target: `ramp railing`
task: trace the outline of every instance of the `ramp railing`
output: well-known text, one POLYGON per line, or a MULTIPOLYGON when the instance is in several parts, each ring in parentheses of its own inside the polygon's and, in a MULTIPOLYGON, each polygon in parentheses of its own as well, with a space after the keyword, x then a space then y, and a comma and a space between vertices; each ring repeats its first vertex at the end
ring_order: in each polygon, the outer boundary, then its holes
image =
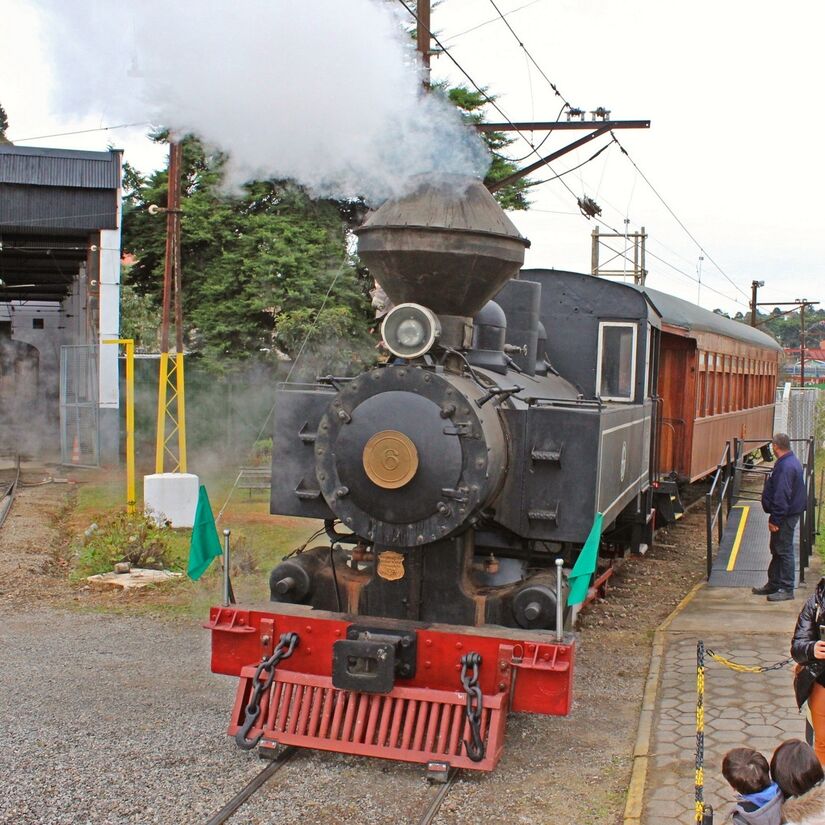
POLYGON ((734 470, 733 451, 732 444, 728 442, 717 465, 711 486, 705 497, 706 507, 706 573, 708 580, 711 574, 714 552, 714 531, 716 534, 716 546, 721 543, 725 523, 729 515, 733 500, 733 486, 734 470))
MULTIPOLYGON (((791 447, 802 464, 807 501, 807 507, 800 517, 799 528, 799 566, 800 584, 805 582, 805 570, 809 564, 817 533, 816 516, 817 503, 815 477, 815 441, 813 437, 790 439, 791 447)), ((732 454, 732 475, 731 498, 729 509, 733 501, 748 501, 761 502, 761 491, 743 489, 742 482, 743 475, 763 476, 765 481, 772 471, 772 467, 759 466, 750 462, 749 456, 756 450, 770 443, 770 438, 758 439, 735 439, 732 454)))

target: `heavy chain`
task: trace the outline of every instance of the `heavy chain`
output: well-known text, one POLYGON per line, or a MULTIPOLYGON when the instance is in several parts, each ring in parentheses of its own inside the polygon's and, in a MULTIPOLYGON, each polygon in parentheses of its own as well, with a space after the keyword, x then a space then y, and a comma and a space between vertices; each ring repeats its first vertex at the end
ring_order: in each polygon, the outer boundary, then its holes
POLYGON ((262 733, 254 738, 249 738, 249 733, 254 726, 260 714, 260 703, 262 695, 270 688, 274 679, 275 669, 279 662, 291 656, 298 642, 298 633, 291 632, 282 634, 279 641, 270 657, 263 660, 258 666, 252 680, 252 692, 248 703, 245 709, 245 716, 243 724, 235 736, 236 743, 241 749, 250 750, 256 747, 262 738, 262 733), (266 675, 262 681, 262 674, 266 675))
POLYGON ((482 691, 478 685, 479 670, 482 660, 480 653, 471 652, 461 656, 461 669, 460 678, 462 686, 466 694, 466 704, 465 715, 470 728, 471 738, 464 741, 468 756, 474 762, 479 762, 484 759, 485 749, 481 734, 482 691))
POLYGON ((707 655, 713 660, 736 672, 753 673, 762 673, 779 670, 794 662, 792 656, 767 666, 755 666, 740 664, 724 657, 716 653, 712 649, 708 648, 706 650, 707 655))
POLYGON ((697 682, 696 725, 695 776, 694 796, 695 816, 695 822, 699 825, 703 822, 705 810, 703 795, 704 791, 704 777, 703 773, 704 753, 704 719, 705 647, 701 639, 697 644, 697 655, 696 670, 697 682))

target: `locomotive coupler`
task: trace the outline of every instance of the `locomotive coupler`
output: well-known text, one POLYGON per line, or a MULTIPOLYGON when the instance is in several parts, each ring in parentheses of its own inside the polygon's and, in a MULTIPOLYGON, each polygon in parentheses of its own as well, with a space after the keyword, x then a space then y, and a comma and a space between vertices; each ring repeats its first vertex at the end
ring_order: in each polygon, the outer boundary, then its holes
POLYGON ((336 641, 333 646, 332 680, 334 687, 343 690, 386 695, 392 691, 396 678, 413 679, 416 669, 416 635, 414 631, 391 630, 352 624, 347 631, 347 639, 336 641))

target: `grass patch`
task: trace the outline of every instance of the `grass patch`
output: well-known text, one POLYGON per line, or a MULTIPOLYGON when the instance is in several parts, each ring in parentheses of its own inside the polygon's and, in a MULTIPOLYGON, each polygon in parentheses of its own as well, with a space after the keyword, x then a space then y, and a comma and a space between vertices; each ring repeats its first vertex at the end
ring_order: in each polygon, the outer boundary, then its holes
MULTIPOLYGON (((286 553, 303 543, 321 524, 313 520, 270 515, 268 491, 249 491, 235 489, 218 525, 219 534, 225 527, 231 530, 233 588, 239 602, 251 603, 269 600, 268 575, 286 553)), ((75 506, 67 519, 68 543, 72 549, 73 567, 72 578, 76 580, 91 574, 110 570, 128 537, 125 530, 109 531, 102 550, 85 537, 85 533, 92 524, 98 524, 98 534, 104 525, 124 514, 125 494, 125 478, 123 472, 95 470, 75 473, 78 482, 75 506)), ((93 600, 83 600, 79 605, 81 609, 110 612, 147 613, 203 617, 220 598, 222 583, 221 565, 217 560, 198 582, 192 582, 185 576, 163 585, 128 594, 96 594, 93 600)), ((163 557, 167 570, 186 571, 192 530, 157 528, 164 541, 165 549, 163 557)), ((200 478, 207 488, 215 517, 226 502, 238 471, 228 468, 204 472, 200 478)), ((138 476, 137 500, 142 502, 142 477, 138 476)))
POLYGON ((142 514, 130 514, 123 508, 101 513, 97 520, 85 530, 78 543, 75 555, 76 560, 72 577, 77 579, 96 574, 110 572, 116 563, 129 562, 133 567, 155 569, 180 569, 180 554, 173 551, 174 538, 173 531, 167 528, 157 526, 153 521, 142 514))

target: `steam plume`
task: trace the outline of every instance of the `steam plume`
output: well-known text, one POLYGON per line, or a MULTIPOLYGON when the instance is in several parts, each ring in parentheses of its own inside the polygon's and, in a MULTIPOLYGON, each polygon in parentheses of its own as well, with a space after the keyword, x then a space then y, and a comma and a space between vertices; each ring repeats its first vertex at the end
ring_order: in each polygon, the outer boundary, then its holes
POLYGON ((60 108, 75 114, 91 112, 131 122, 144 118, 182 133, 191 132, 230 154, 230 184, 258 177, 292 177, 316 194, 340 197, 363 195, 373 202, 405 192, 412 177, 426 172, 484 175, 490 159, 478 136, 464 125, 455 109, 436 95, 422 96, 414 49, 406 36, 393 4, 379 0, 147 0, 103 4, 96 0, 39 0, 55 63, 56 97, 60 108))

